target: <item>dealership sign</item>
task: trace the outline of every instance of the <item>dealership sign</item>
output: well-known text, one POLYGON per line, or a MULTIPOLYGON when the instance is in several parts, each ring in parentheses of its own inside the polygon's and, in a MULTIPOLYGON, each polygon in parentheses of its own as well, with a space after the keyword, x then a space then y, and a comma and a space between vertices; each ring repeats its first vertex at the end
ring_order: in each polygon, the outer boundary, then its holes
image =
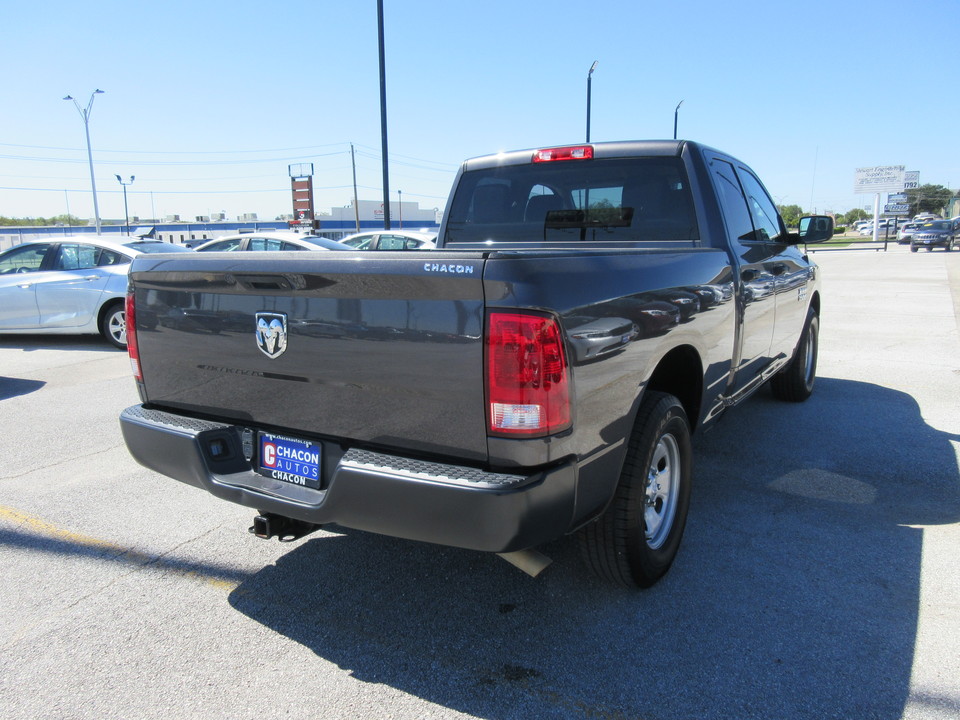
POLYGON ((855 194, 893 192, 899 192, 904 189, 905 175, 905 165, 881 166, 862 168, 856 168, 854 190, 855 194))

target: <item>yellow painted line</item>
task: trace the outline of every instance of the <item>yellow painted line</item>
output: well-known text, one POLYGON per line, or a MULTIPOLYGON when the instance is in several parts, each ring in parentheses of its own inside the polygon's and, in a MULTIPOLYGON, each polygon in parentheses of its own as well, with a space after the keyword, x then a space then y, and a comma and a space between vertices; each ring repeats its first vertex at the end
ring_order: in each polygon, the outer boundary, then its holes
POLYGON ((105 541, 62 529, 46 521, 6 506, 0 506, 0 516, 13 521, 19 526, 25 526, 39 534, 63 540, 87 547, 95 548, 110 549, 120 552, 124 552, 123 548, 105 541))
POLYGON ((0 505, 0 518, 13 522, 18 528, 26 528, 36 534, 89 549, 112 551, 117 554, 110 559, 140 568, 151 567, 182 577, 196 579, 221 590, 231 591, 239 585, 240 581, 228 579, 190 566, 185 562, 183 568, 176 562, 161 556, 152 556, 100 539, 63 529, 47 521, 7 506, 0 505))

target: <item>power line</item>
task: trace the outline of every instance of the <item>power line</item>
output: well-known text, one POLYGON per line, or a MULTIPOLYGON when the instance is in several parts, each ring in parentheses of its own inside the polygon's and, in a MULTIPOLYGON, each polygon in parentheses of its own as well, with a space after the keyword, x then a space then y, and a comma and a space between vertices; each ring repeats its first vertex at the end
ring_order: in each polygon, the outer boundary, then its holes
MULTIPOLYGON (((305 156, 299 156, 266 158, 243 160, 216 160, 196 161, 192 160, 176 161, 146 160, 110 160, 111 165, 138 166, 217 166, 273 163, 303 161, 305 156)), ((86 159, 58 158, 51 158, 35 156, 4 155, 0 154, 0 159, 17 160, 36 162, 55 162, 72 164, 79 163, 85 163, 86 159)), ((307 156, 311 158, 326 157, 343 154, 339 152, 307 156)))
MULTIPOLYGON (((171 154, 176 155, 199 154, 236 154, 270 152, 290 152, 298 150, 307 150, 320 148, 335 147, 339 145, 349 145, 345 143, 331 143, 329 144, 295 147, 267 149, 224 150, 212 151, 166 151, 132 150, 96 149, 98 153, 145 154, 171 154)), ((83 148, 29 145, 6 143, 0 143, 0 147, 10 147, 32 149, 42 149, 86 152, 83 148)))

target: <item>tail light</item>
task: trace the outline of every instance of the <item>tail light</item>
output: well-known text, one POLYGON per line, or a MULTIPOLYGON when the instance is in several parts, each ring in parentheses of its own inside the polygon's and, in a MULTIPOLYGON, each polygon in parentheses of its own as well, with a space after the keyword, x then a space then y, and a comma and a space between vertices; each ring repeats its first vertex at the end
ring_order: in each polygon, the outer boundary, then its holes
POLYGON ((139 353, 136 330, 136 318, 134 296, 132 291, 127 294, 125 302, 125 321, 127 349, 131 364, 132 371, 137 381, 142 381, 143 379, 140 366, 139 353))
POLYGON ((553 434, 569 427, 571 423, 569 370, 558 323, 552 318, 529 314, 492 312, 488 318, 486 366, 488 410, 488 430, 495 435, 536 437, 553 434))

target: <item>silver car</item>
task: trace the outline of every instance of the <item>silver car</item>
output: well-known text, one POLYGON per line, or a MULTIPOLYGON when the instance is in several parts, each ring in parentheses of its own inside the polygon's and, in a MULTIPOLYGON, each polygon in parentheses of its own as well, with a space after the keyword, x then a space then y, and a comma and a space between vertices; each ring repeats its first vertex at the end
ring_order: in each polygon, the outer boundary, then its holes
POLYGON ((909 244, 915 231, 922 227, 923 223, 915 222, 908 222, 900 226, 900 230, 898 231, 897 240, 899 244, 909 244))
POLYGON ((300 234, 295 232, 279 230, 281 231, 263 231, 251 233, 242 233, 223 236, 208 241, 195 247, 196 251, 202 252, 215 251, 219 252, 230 251, 309 251, 350 250, 351 248, 326 237, 300 234))
POLYGON ((0 253, 0 334, 100 334, 116 348, 126 349, 126 331, 124 301, 127 288, 127 274, 133 257, 146 252, 191 252, 186 248, 162 242, 138 240, 124 236, 110 241, 100 236, 66 235, 49 239, 23 243, 0 253))
POLYGON ((437 233, 433 232, 408 231, 400 230, 385 230, 383 231, 371 231, 354 234, 343 238, 340 242, 358 250, 405 250, 432 249, 436 248, 437 233))

